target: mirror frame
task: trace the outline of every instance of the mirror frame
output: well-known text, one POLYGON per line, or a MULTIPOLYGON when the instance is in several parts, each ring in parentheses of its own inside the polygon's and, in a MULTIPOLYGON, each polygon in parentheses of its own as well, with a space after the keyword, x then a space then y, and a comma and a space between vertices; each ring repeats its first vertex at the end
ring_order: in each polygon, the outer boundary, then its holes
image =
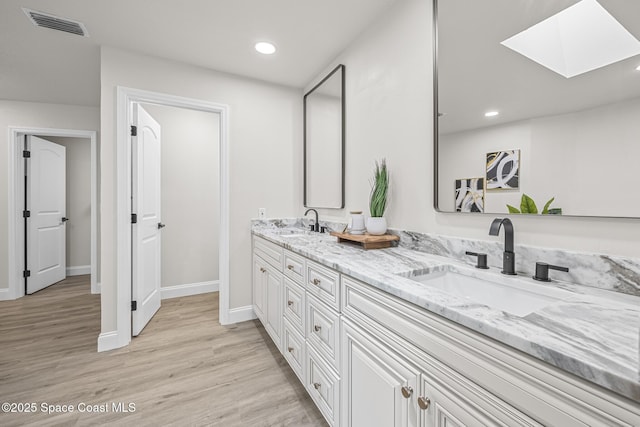
POLYGON ((310 90, 304 94, 303 101, 303 207, 308 208, 343 209, 345 206, 345 149, 346 131, 345 122, 346 124, 345 101, 345 67, 342 63, 335 67, 335 68, 310 90), (307 97, 311 94, 330 78, 339 71, 341 71, 341 153, 341 202, 340 206, 317 206, 309 205, 307 198, 308 194, 307 189, 307 97))
MULTIPOLYGON (((489 213, 445 211, 439 207, 439 163, 438 159, 439 149, 439 127, 438 123, 439 115, 438 72, 438 2, 447 0, 433 0, 432 19, 433 35, 432 33, 433 45, 433 146, 433 169, 434 173, 433 192, 434 197, 433 202, 434 209, 437 213, 461 215, 505 216, 512 217, 523 214, 499 213, 489 213)), ((640 217, 618 216, 586 215, 529 215, 525 214, 526 217, 541 218, 549 217, 556 218, 590 218, 621 219, 638 220, 640 217)))

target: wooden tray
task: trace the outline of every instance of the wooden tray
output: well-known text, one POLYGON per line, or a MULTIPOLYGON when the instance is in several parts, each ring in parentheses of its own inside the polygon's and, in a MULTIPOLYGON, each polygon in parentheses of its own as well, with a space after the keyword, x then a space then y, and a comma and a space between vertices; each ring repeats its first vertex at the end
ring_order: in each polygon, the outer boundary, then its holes
POLYGON ((399 241, 399 236, 387 234, 383 235, 371 235, 367 234, 359 235, 354 235, 346 233, 332 232, 329 234, 338 238, 338 242, 341 243, 346 241, 360 244, 365 250, 385 248, 391 247, 393 241, 399 241))

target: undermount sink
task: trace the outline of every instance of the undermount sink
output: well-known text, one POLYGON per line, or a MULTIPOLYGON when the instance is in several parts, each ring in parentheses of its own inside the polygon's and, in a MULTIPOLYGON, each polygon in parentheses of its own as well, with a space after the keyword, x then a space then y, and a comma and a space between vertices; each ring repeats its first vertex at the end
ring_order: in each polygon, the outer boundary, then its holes
POLYGON ((499 277, 483 279, 453 272, 445 271, 412 277, 413 280, 456 296, 464 298, 473 303, 480 304, 518 316, 522 317, 539 310, 547 306, 572 296, 571 292, 548 286, 541 285, 513 277, 499 277))
POLYGON ((272 232, 280 237, 286 238, 306 236, 311 234, 311 231, 306 230, 302 229, 293 228, 289 229, 285 228, 286 229, 280 229, 272 232))

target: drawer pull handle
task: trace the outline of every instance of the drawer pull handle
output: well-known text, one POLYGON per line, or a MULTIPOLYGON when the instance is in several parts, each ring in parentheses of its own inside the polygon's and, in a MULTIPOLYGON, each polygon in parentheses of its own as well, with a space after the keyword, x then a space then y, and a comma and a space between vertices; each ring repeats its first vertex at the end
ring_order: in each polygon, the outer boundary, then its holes
POLYGON ((429 398, 421 397, 420 396, 417 400, 419 407, 423 410, 427 410, 429 407, 431 403, 429 398))
POLYGON ((294 266, 289 264, 288 266, 287 264, 287 269, 292 270, 294 269, 294 266))
POLYGON ((288 352, 292 353, 294 352, 294 348, 292 347, 288 347, 288 352))
POLYGON ((321 330, 321 326, 319 325, 314 325, 314 328, 315 332, 319 332, 321 330))
POLYGON ((293 301, 289 300, 288 299, 287 304, 288 306, 292 306, 294 303, 293 301))
POLYGON ((263 273, 267 272, 266 271, 266 269, 262 267, 260 267, 260 271, 263 273))
POLYGON ((317 390, 321 387, 321 384, 319 383, 313 383, 314 388, 317 390))
POLYGON ((403 386, 401 389, 402 394, 404 398, 410 398, 413 392, 413 391, 412 387, 408 386, 403 386))
POLYGON ((320 285, 321 282, 322 281, 316 278, 314 278, 312 282, 315 285, 320 285))

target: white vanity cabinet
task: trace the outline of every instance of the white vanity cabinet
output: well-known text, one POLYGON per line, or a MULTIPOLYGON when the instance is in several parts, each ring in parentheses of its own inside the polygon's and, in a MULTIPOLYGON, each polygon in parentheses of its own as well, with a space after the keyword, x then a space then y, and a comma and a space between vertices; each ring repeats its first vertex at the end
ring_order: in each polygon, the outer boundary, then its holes
POLYGON ((258 316, 330 425, 348 427, 400 427, 551 426, 566 427, 605 426, 640 427, 640 405, 594 385, 512 348, 380 290, 255 236, 254 241, 254 307, 258 316))
POLYGON ((257 316, 262 322, 265 328, 280 351, 282 351, 282 340, 283 318, 282 298, 284 285, 284 278, 282 270, 283 249, 276 245, 263 239, 254 238, 253 269, 252 287, 253 291, 253 306, 257 316))

